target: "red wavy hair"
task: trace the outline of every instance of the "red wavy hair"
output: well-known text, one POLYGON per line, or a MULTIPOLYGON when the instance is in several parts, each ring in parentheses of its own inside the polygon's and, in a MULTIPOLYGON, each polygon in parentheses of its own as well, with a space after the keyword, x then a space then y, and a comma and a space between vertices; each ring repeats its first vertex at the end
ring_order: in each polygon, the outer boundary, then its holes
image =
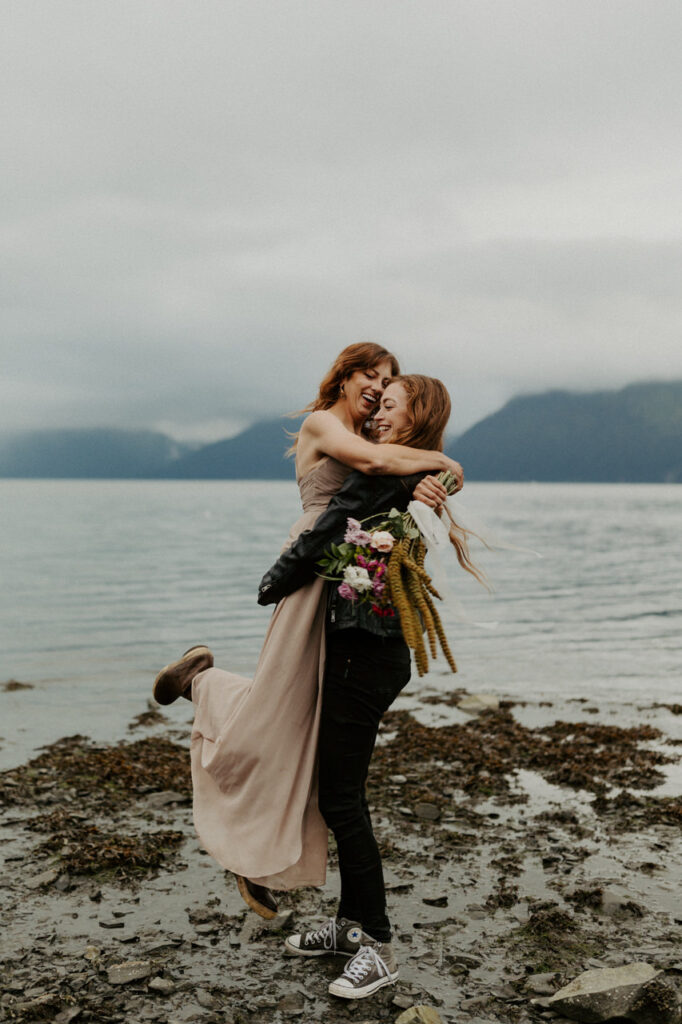
MULTIPOLYGON (((317 397, 303 409, 290 415, 297 416, 312 412, 331 408, 340 397, 342 384, 351 377, 354 371, 372 369, 385 359, 390 363, 392 377, 401 374, 397 358, 383 346, 368 341, 347 346, 337 357, 320 384, 317 397)), ((292 444, 286 455, 291 455, 295 453, 298 437, 298 432, 292 434, 292 444)))
MULTIPOLYGON (((444 433, 451 413, 451 401, 447 390, 440 380, 418 374, 412 374, 393 377, 389 384, 399 383, 406 392, 409 423, 397 432, 394 443, 430 450, 443 450, 444 433)), ((472 561, 469 549, 468 538, 471 532, 457 524, 446 504, 445 511, 450 521, 448 533, 460 565, 486 587, 491 589, 482 571, 472 561)))

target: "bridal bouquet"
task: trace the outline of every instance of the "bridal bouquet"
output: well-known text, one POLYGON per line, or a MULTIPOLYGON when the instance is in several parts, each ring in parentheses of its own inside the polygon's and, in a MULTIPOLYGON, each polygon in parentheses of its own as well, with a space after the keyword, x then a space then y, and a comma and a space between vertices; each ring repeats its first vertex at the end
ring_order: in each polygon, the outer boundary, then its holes
MULTIPOLYGON (((425 630, 432 658, 437 656, 437 639, 453 673, 457 670, 434 600, 440 597, 424 567, 426 546, 413 518, 409 513, 392 509, 386 518, 373 528, 365 529, 360 521, 349 518, 343 543, 331 545, 330 549, 318 563, 324 578, 336 583, 339 595, 342 599, 370 604, 370 613, 391 618, 398 612, 405 641, 414 652, 419 676, 428 671, 428 657, 424 640, 425 630)), ((456 482, 452 474, 445 472, 438 477, 450 494, 455 492, 456 482)))

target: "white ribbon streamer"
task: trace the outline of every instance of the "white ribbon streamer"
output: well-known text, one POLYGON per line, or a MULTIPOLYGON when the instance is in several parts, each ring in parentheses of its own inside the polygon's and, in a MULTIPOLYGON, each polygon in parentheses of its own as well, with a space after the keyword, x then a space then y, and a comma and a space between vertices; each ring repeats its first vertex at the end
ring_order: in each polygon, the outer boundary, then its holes
POLYGON ((512 544, 506 541, 493 531, 466 508, 458 494, 446 498, 446 503, 457 525, 473 534, 488 548, 492 550, 510 550, 532 555, 537 558, 543 558, 542 554, 532 549, 512 544))
POLYGON ((466 611, 462 602, 453 595, 448 582, 440 555, 443 549, 450 547, 449 530, 430 507, 420 501, 412 500, 406 509, 413 519, 431 556, 431 574, 434 585, 442 597, 445 605, 452 610, 456 619, 483 628, 496 629, 499 623, 474 620, 466 611))

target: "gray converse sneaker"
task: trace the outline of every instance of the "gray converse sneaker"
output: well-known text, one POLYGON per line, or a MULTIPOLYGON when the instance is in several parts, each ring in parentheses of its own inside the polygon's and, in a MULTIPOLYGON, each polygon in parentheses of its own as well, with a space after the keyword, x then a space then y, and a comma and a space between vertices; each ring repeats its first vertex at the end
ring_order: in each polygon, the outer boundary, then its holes
POLYGON ((363 931, 359 924, 343 918, 330 918, 325 925, 319 929, 289 936, 285 941, 285 946, 288 953, 294 955, 311 957, 334 954, 352 957, 357 953, 362 944, 372 940, 363 931))
POLYGON ((353 958, 347 963, 341 976, 331 983, 328 990, 330 994, 347 999, 360 999, 371 995, 383 986, 395 983, 399 974, 391 944, 374 942, 370 945, 363 945, 353 958))

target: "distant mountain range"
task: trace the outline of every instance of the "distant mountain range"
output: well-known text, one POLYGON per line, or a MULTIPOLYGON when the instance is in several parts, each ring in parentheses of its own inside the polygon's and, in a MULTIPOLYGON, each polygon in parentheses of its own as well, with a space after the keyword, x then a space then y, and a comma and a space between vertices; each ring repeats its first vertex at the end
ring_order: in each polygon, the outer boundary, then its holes
POLYGON ((630 385, 622 390, 585 393, 554 391, 514 398, 498 411, 479 422, 448 446, 448 452, 463 464, 467 479, 525 481, 682 482, 682 381, 630 385))
POLYGON ((28 432, 0 440, 0 476, 37 478, 146 478, 164 476, 163 468, 172 465, 190 450, 189 446, 177 443, 163 434, 149 431, 132 431, 99 428, 89 429, 45 430, 28 432))
POLYGON ((290 434, 298 429, 298 422, 287 417, 258 422, 232 438, 207 445, 195 451, 186 454, 167 467, 167 475, 173 478, 188 479, 293 479, 295 475, 293 459, 285 458, 285 452, 291 445, 290 434))
MULTIPOLYGON (((468 480, 517 480, 594 482, 682 482, 682 381, 635 384, 618 391, 583 393, 556 391, 517 397, 448 444, 447 452, 462 463, 468 480)), ((0 476, 17 478, 294 479, 293 461, 284 457, 296 421, 280 418, 261 421, 230 439, 199 447, 181 444, 160 433, 105 429, 26 432, 0 441, 0 476)))

